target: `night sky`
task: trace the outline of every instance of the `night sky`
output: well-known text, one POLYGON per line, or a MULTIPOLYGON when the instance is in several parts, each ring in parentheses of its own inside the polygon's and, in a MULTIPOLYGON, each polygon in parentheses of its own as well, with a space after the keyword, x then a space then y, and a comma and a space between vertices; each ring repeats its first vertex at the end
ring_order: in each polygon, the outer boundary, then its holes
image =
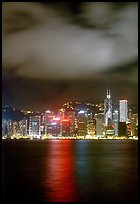
POLYGON ((109 3, 105 2, 101 3, 92 2, 86 3, 62 3, 8 2, 2 3, 2 99, 3 105, 8 105, 23 109, 40 110, 45 110, 48 108, 59 107, 65 102, 73 99, 95 103, 103 101, 106 95, 106 89, 111 88, 112 98, 115 103, 120 99, 127 99, 129 103, 133 103, 137 105, 138 89, 138 9, 138 4, 133 2, 129 3, 109 3))

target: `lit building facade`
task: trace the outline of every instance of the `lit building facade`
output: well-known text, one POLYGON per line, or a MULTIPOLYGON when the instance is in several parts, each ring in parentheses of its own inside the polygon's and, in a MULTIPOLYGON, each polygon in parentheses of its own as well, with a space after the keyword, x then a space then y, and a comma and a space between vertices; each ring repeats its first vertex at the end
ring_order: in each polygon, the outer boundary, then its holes
POLYGON ((11 137, 13 133, 13 121, 12 120, 8 120, 7 123, 7 129, 6 127, 7 131, 7 138, 11 138, 11 137))
POLYGON ((51 134, 52 130, 51 132, 52 128, 52 121, 54 117, 54 112, 49 110, 47 110, 46 112, 45 110, 44 124, 45 135, 47 135, 51 134))
POLYGON ((70 120, 67 118, 63 118, 60 122, 60 135, 65 137, 69 137, 70 135, 70 120))
POLYGON ((109 124, 110 126, 110 124, 112 121, 112 102, 110 90, 107 89, 107 96, 105 100, 104 101, 104 124, 106 128, 109 124))
POLYGON ((134 136, 138 136, 138 114, 132 114, 132 135, 134 136))
POLYGON ((41 116, 37 115, 38 116, 30 116, 29 119, 29 136, 31 136, 31 138, 40 138, 41 136, 41 128, 40 130, 41 122, 41 116))
POLYGON ((7 138, 8 131, 7 126, 7 120, 2 120, 2 136, 6 138, 7 138))
POLYGON ((117 136, 118 136, 118 126, 119 118, 119 114, 118 110, 114 110, 113 113, 113 119, 114 131, 114 135, 117 136))
POLYGON ((67 118, 69 118, 70 126, 70 136, 75 136, 76 134, 76 129, 75 131, 76 127, 76 116, 75 111, 69 110, 71 111, 67 111, 67 118))
POLYGON ((28 134, 28 121, 25 117, 22 121, 22 134, 23 136, 27 136, 28 134))
POLYGON ((120 119, 119 117, 119 122, 127 122, 128 114, 128 107, 127 100, 120 100, 119 103, 119 113, 120 119))
POLYGON ((48 134, 51 136, 56 136, 54 137, 61 136, 61 132, 62 132, 61 128, 60 119, 59 117, 53 117, 53 118, 50 125, 48 127, 48 134))
POLYGON ((82 110, 78 112, 77 117, 78 132, 78 136, 84 136, 84 138, 87 134, 87 121, 86 112, 82 110))
POLYGON ((96 136, 101 137, 103 137, 105 135, 104 120, 104 113, 97 113, 99 114, 95 114, 96 124, 96 136))
POLYGON ((87 135, 91 136, 91 137, 96 135, 96 120, 94 118, 92 113, 88 113, 87 118, 87 135))

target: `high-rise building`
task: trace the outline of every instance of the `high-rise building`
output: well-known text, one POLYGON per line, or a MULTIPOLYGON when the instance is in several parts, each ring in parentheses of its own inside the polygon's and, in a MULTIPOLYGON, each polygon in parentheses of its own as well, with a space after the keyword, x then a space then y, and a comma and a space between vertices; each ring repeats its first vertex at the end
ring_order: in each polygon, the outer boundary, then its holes
POLYGON ((52 126, 52 122, 54 117, 54 112, 49 110, 45 111, 44 125, 45 127, 45 134, 47 135, 51 133, 52 126))
POLYGON ((118 136, 125 136, 126 138, 127 134, 127 126, 126 122, 119 122, 118 127, 118 136))
POLYGON ((96 134, 96 120, 94 118, 92 113, 88 113, 87 116, 87 134, 92 137, 93 136, 97 135, 96 134))
POLYGON ((57 137, 57 136, 61 136, 62 129, 61 128, 61 119, 58 117, 53 117, 53 118, 50 125, 48 127, 48 133, 49 135, 57 137))
POLYGON ((75 123, 76 119, 76 115, 74 110, 69 110, 71 111, 67 111, 67 118, 69 118, 70 124, 70 136, 75 136, 76 132, 75 130, 76 128, 76 121, 75 123))
POLYGON ((132 135, 134 136, 138 136, 138 114, 132 114, 132 135))
POLYGON ((29 136, 31 136, 33 138, 40 138, 41 136, 41 131, 40 127, 41 123, 41 116, 37 115, 35 116, 30 116, 29 121, 29 136))
POLYGON ((27 136, 28 132, 27 133, 28 127, 28 120, 25 118, 23 118, 22 123, 22 134, 23 136, 27 136))
POLYGON ((2 136, 6 138, 7 138, 8 131, 7 126, 7 120, 2 120, 2 136))
POLYGON ((13 133, 13 121, 9 119, 7 122, 7 138, 11 138, 11 137, 13 133))
POLYGON ((128 109, 127 100, 120 100, 119 103, 119 113, 120 119, 119 117, 119 122, 127 122, 128 114, 128 109))
POLYGON ((114 110, 113 113, 113 119, 114 131, 114 135, 117 136, 118 136, 118 129, 119 115, 118 110, 114 110))
POLYGON ((110 124, 112 121, 112 102, 110 90, 107 89, 107 96, 105 100, 104 101, 104 122, 106 128, 109 124, 110 126, 110 124))
POLYGON ((70 120, 67 118, 63 118, 60 122, 60 132, 61 130, 60 134, 61 136, 68 137, 70 136, 70 120))
POLYGON ((78 131, 78 136, 84 136, 85 137, 87 133, 87 121, 86 112, 84 110, 80 110, 82 111, 79 111, 77 117, 78 131))
POLYGON ((18 137, 23 135, 23 131, 21 130, 23 130, 22 121, 13 121, 13 136, 18 138, 18 137))
POLYGON ((97 113, 99 114, 95 114, 96 124, 96 136, 101 137, 105 136, 104 135, 105 128, 104 127, 104 113, 97 113))

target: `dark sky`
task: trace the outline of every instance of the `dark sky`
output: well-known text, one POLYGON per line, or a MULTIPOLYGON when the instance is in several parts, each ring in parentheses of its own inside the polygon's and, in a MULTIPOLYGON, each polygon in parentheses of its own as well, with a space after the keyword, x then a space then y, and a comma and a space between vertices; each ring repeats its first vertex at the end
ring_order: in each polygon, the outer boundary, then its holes
POLYGON ((127 99, 129 103, 133 103, 137 104, 138 90, 138 79, 137 75, 138 69, 138 7, 137 3, 109 3, 105 2, 101 3, 92 2, 86 3, 54 3, 16 2, 4 2, 2 6, 2 71, 3 75, 2 78, 3 85, 2 89, 3 105, 10 105, 19 108, 37 110, 44 110, 50 107, 57 107, 67 101, 73 99, 90 102, 103 102, 105 97, 107 88, 111 88, 112 98, 115 103, 120 99, 127 99))

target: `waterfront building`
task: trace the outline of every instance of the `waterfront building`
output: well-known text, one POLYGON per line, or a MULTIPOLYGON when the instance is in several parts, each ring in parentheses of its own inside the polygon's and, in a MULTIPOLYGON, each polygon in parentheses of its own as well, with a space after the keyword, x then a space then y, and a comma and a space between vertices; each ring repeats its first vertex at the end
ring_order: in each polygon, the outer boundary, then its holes
POLYGON ((37 116, 30 116, 29 119, 29 136, 34 139, 35 138, 40 138, 41 136, 41 131, 40 127, 41 123, 41 116, 39 115, 35 115, 37 116))
POLYGON ((60 135, 65 137, 69 137, 70 135, 70 120, 67 118, 63 118, 60 122, 60 135))
POLYGON ((105 133, 104 122, 104 113, 97 113, 99 114, 95 114, 96 124, 96 136, 100 137, 104 137, 105 133))
POLYGON ((96 119, 95 121, 94 117, 92 113, 88 113, 87 116, 87 135, 91 137, 95 136, 96 134, 96 119))
POLYGON ((48 135, 58 137, 56 136, 61 136, 62 131, 60 121, 60 117, 53 117, 52 121, 51 119, 51 123, 52 124, 48 125, 48 130, 47 131, 48 135))
POLYGON ((127 133, 127 127, 126 122, 119 122, 118 127, 118 136, 122 136, 120 137, 124 136, 124 137, 128 136, 127 133))
POLYGON ((132 135, 134 136, 138 136, 138 114, 132 114, 132 119, 131 117, 132 123, 132 135))
POLYGON ((10 139, 13 133, 13 121, 9 119, 8 121, 7 119, 7 138, 10 139))
POLYGON ((78 136, 84 136, 84 138, 87 134, 87 116, 86 111, 82 110, 78 112, 77 116, 77 120, 78 130, 77 128, 78 132, 78 136))
POLYGON ((70 110, 68 111, 67 112, 67 118, 69 119, 70 125, 70 136, 73 136, 73 138, 76 134, 76 115, 74 110, 70 110))
POLYGON ((29 130, 28 123, 29 125, 27 118, 24 118, 22 121, 22 134, 23 136, 27 136, 28 134, 28 128, 29 130))
POLYGON ((118 127, 119 117, 119 113, 117 109, 116 108, 113 112, 113 119, 114 131, 114 135, 117 136, 118 136, 118 127))
POLYGON ((127 100, 120 100, 119 103, 119 113, 120 119, 119 117, 119 122, 127 122, 128 116, 128 109, 127 100))
POLYGON ((106 127, 112 123, 112 102, 110 90, 107 89, 107 95, 105 100, 104 101, 104 123, 105 127, 106 127))
POLYGON ((52 123, 54 116, 54 112, 49 110, 45 111, 44 123, 44 127, 45 135, 47 135, 51 134, 52 124, 52 123))

